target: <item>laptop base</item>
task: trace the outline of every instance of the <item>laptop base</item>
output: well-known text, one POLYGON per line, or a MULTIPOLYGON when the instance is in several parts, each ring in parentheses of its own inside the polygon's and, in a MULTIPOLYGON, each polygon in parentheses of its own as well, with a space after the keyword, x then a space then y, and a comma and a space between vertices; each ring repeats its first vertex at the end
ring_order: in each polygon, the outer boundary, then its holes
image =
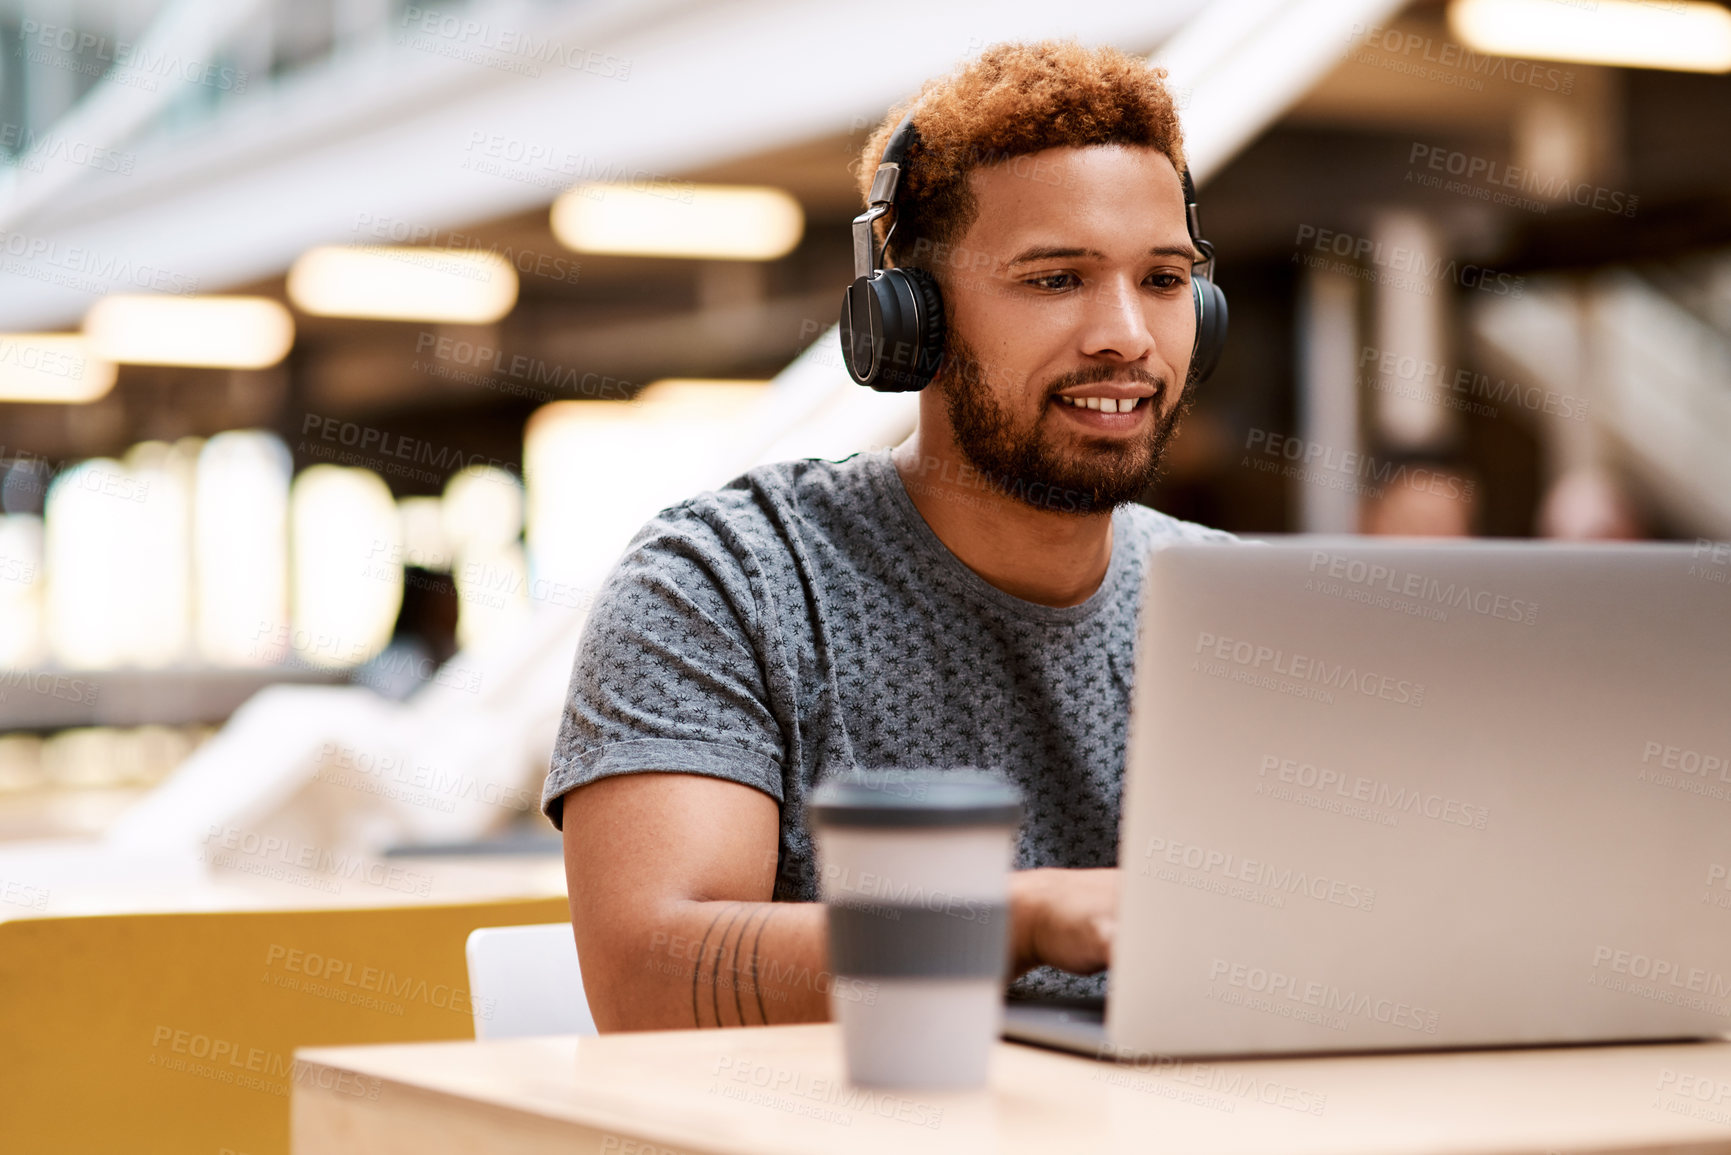
POLYGON ((1002 1036, 1009 1040, 1077 1053, 1096 1058, 1108 1057, 1104 999, 1009 1000, 1005 1003, 1002 1036))

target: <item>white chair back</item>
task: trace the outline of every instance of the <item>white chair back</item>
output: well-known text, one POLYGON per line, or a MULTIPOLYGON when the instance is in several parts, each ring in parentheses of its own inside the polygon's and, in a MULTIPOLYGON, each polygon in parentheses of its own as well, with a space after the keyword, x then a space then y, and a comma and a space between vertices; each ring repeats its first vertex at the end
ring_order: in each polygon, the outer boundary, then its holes
POLYGON ((466 954, 476 1039, 482 1040, 554 1035, 597 1035, 597 1030, 585 996, 571 925, 567 923, 478 928, 467 937, 466 954))

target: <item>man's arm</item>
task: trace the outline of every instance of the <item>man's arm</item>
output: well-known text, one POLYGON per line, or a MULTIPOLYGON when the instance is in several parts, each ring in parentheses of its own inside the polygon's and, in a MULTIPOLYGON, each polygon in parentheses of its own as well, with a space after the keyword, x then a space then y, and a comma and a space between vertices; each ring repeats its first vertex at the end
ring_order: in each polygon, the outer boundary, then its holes
POLYGON ((779 850, 779 806, 773 798, 754 788, 716 778, 683 773, 638 773, 599 779, 564 796, 564 849, 573 925, 584 984, 597 1026, 602 1031, 682 1028, 818 1021, 828 1017, 824 908, 819 903, 771 903, 779 850))
MULTIPOLYGON (((574 932, 586 993, 601 1031, 752 1025, 827 1020, 829 991, 836 979, 827 972, 826 921, 821 903, 771 903, 779 849, 779 805, 760 790, 716 778, 678 773, 642 773, 603 778, 565 795, 563 821, 565 857, 574 932)), ((1117 870, 1033 870, 1014 873, 1011 880, 1011 934, 1014 974, 1042 964, 1088 974, 1108 965, 1117 887, 1117 870)))

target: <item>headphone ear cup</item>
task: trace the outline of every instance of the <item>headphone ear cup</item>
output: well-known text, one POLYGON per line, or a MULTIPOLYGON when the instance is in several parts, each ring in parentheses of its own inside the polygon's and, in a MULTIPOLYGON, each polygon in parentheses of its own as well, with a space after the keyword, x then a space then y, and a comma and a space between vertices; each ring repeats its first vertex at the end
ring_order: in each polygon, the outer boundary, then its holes
POLYGON ((922 269, 887 269, 856 279, 844 298, 840 320, 840 334, 846 368, 854 381, 880 392, 906 392, 923 390, 942 364, 945 333, 942 297, 935 280, 922 269))
POLYGON ((918 322, 919 334, 917 355, 909 371, 910 377, 909 392, 925 388, 941 367, 944 357, 947 333, 945 312, 941 291, 935 278, 929 271, 917 267, 893 271, 906 277, 918 297, 918 322))
POLYGON ((1225 346, 1228 329, 1229 314, 1225 294, 1205 276, 1193 276, 1192 281, 1196 323, 1195 338, 1192 354, 1192 370, 1198 385, 1209 378, 1216 367, 1225 346))

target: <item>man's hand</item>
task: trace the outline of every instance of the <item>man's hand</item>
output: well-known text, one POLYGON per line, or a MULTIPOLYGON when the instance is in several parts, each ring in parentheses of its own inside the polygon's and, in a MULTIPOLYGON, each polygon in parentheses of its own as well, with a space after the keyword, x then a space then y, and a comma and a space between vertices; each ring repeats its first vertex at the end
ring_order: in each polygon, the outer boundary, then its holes
POLYGON ((1043 964, 1073 973, 1093 974, 1109 966, 1118 910, 1119 872, 1116 868, 1086 869, 1061 869, 1048 868, 1014 872, 1011 877, 1010 902, 1013 978, 1043 964))

